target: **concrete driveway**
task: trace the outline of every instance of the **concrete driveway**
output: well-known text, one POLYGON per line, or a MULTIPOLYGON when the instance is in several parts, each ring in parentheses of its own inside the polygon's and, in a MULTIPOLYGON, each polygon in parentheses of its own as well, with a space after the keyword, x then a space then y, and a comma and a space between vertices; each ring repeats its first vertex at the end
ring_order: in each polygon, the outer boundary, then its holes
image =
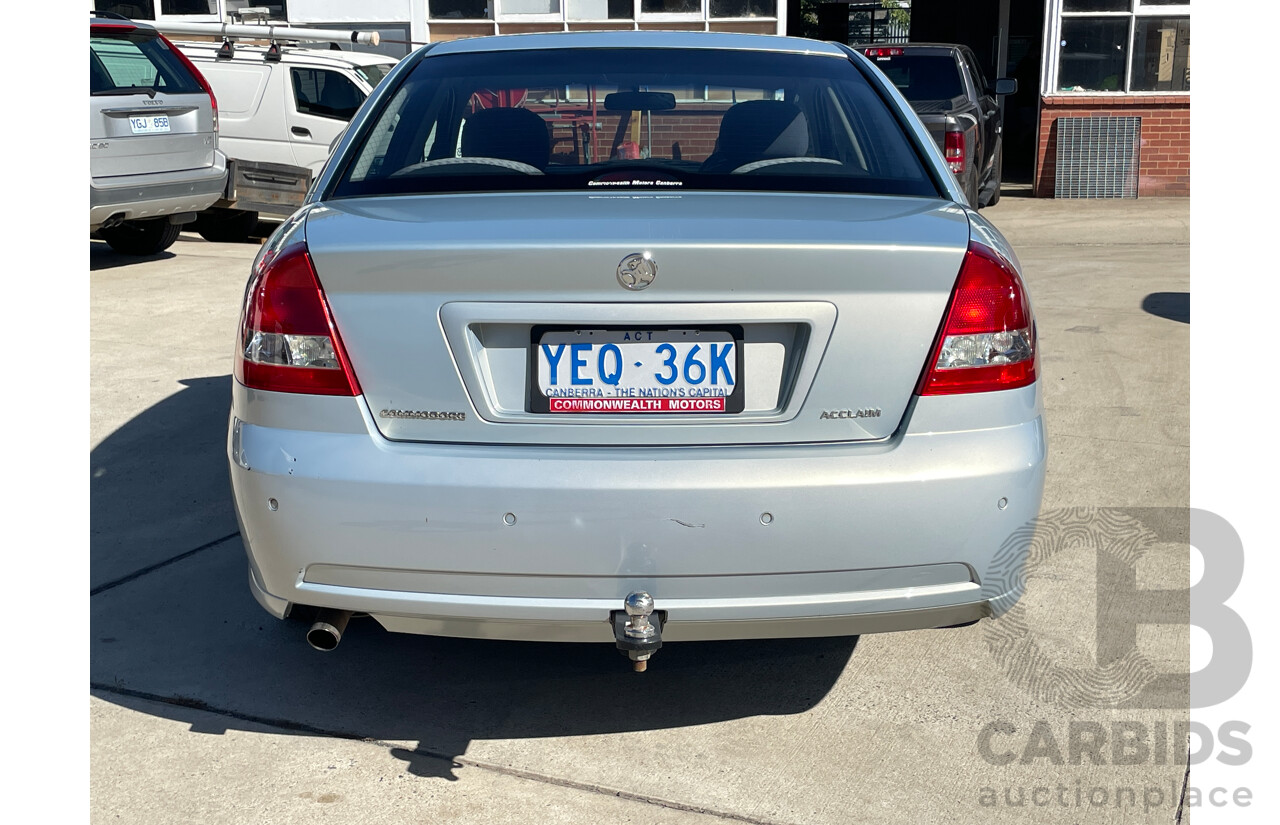
POLYGON ((671 645, 639 676, 609 647, 453 640, 388 634, 370 620, 354 620, 340 649, 323 655, 304 645, 303 627, 272 619, 253 602, 229 494, 224 445, 237 311, 255 245, 209 244, 188 233, 160 258, 133 262, 91 241, 91 809, 94 822, 656 822, 829 823, 1175 821, 1187 773, 1187 613, 1189 461, 1189 202, 1181 200, 1067 202, 1008 197, 983 213, 1006 233, 1022 258, 1038 317, 1051 454, 1043 532, 1059 537, 1039 550, 1017 615, 962 628, 841 639, 671 645))

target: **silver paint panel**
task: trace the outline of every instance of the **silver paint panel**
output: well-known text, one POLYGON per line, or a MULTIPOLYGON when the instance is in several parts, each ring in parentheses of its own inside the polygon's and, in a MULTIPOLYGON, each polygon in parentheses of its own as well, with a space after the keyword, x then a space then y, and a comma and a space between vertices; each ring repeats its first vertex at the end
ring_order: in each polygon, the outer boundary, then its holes
MULTIPOLYGON (((606 195, 572 192, 411 196, 337 201, 313 207, 305 218, 308 245, 361 387, 374 409, 461 410, 472 413, 464 423, 391 418, 378 422, 382 433, 392 439, 442 442, 617 445, 785 443, 883 439, 895 432, 918 381, 968 244, 970 223, 964 210, 941 199, 845 195, 701 192, 670 195, 606 195), (514 406, 525 392, 527 379, 512 362, 496 366, 466 329, 497 321, 588 326, 605 318, 656 326, 700 317, 722 323, 804 325, 811 333, 793 393, 782 412, 654 419, 634 416, 531 415, 514 406), (642 293, 623 290, 615 280, 618 260, 640 249, 661 261, 662 277, 642 293), (881 407, 880 419, 823 420, 822 409, 881 407), (834 306, 834 325, 827 309, 816 315, 804 306, 834 306)), ((778 379, 766 373, 763 380, 776 391, 778 379)))
POLYGON ((900 438, 873 444, 699 448, 564 448, 395 443, 379 437, 363 399, 325 399, 323 417, 364 422, 365 433, 313 431, 301 407, 297 429, 267 428, 239 420, 250 393, 237 384, 233 396, 231 476, 245 543, 259 572, 260 603, 298 602, 369 612, 392 627, 500 638, 527 638, 527 622, 550 623, 557 638, 599 642, 609 613, 628 589, 648 589, 692 639, 807 634, 823 627, 857 627, 842 617, 901 611, 885 629, 921 622, 936 607, 985 611, 981 580, 1000 542, 1039 511, 1046 450, 1038 386, 965 398, 919 398, 900 438), (965 431, 928 432, 916 425, 950 418, 985 426, 965 431), (969 583, 946 571, 971 570, 969 583))

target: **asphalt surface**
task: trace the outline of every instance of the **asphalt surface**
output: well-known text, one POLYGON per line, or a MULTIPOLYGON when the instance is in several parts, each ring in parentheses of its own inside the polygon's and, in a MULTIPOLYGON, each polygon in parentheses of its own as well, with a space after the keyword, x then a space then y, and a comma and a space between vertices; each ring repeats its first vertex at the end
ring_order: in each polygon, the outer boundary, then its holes
POLYGON ((1188 628, 1176 620, 1187 609, 1189 462, 1189 201, 1050 201, 1009 197, 983 213, 1010 237, 1025 269, 1039 323, 1050 457, 1042 530, 1061 538, 1038 552, 1018 614, 962 628, 838 639, 668 645, 639 676, 610 647, 468 641, 388 634, 370 620, 354 620, 339 650, 321 655, 305 645, 302 626, 270 618, 250 597, 225 466, 226 423, 237 312, 255 245, 210 244, 189 233, 158 258, 131 261, 91 241, 91 809, 93 822, 480 822, 826 823, 1188 821, 1179 804, 1186 778, 1188 628), (1135 596, 1136 589, 1166 592, 1162 603, 1135 596), (1120 647, 1110 627, 1131 626, 1120 647))

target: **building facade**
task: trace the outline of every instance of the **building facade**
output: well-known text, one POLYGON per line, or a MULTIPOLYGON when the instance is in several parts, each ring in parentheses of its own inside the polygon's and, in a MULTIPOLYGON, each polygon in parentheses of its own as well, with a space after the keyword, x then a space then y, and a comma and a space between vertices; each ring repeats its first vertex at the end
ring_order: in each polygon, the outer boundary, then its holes
POLYGON ((584 30, 649 29, 740 32, 768 34, 784 34, 787 0, 273 0, 96 0, 95 7, 139 19, 218 22, 248 6, 268 8, 273 20, 282 20, 294 25, 377 30, 388 46, 378 50, 402 55, 423 43, 494 34, 584 30))
MULTIPOLYGON (((1066 134, 1064 118, 1106 118, 1120 126, 1137 119, 1137 195, 1190 195, 1190 1, 1184 0, 1047 0, 1035 184, 1036 195, 1053 197, 1059 177, 1057 163, 1066 134)), ((1105 152, 1113 147, 1102 145, 1098 149, 1105 152)))
POLYGON ((1037 196, 1101 196, 1076 173, 1106 178, 1107 164, 1128 179, 1123 188, 1125 196, 1190 195, 1190 0, 870 0, 802 6, 799 0, 93 0, 94 7, 139 18, 219 22, 247 7, 267 8, 271 18, 295 25, 379 31, 382 43, 376 50, 398 57, 427 42, 504 33, 616 29, 674 29, 805 35, 852 42, 874 39, 964 43, 974 50, 989 78, 1012 77, 1019 81, 1019 92, 1005 99, 1004 180, 1029 182, 1037 196))

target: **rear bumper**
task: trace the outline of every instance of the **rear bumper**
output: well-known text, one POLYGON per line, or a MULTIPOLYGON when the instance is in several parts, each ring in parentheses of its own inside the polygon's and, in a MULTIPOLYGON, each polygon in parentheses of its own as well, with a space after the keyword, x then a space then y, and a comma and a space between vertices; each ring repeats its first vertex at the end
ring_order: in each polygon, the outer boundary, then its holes
POLYGON ((1046 452, 1038 386, 972 399, 921 399, 904 433, 880 443, 699 448, 581 448, 403 443, 380 438, 362 399, 305 399, 307 418, 290 413, 299 401, 235 385, 228 446, 234 498, 250 563, 251 590, 266 610, 282 618, 294 603, 369 613, 390 630, 478 638, 612 642, 609 618, 630 590, 647 589, 666 616, 664 638, 668 641, 842 635, 943 626, 971 621, 1006 608, 1019 594, 1011 589, 1009 539, 1037 515, 1043 490, 1046 452), (1003 425, 939 432, 940 421, 962 426, 980 421, 1008 421, 1003 425))
POLYGON ((201 169, 151 174, 91 179, 90 192, 90 231, 94 230, 113 215, 120 215, 123 220, 147 219, 185 212, 197 212, 206 209, 223 196, 227 179, 227 163, 225 155, 219 151, 214 152, 214 165, 201 169))

